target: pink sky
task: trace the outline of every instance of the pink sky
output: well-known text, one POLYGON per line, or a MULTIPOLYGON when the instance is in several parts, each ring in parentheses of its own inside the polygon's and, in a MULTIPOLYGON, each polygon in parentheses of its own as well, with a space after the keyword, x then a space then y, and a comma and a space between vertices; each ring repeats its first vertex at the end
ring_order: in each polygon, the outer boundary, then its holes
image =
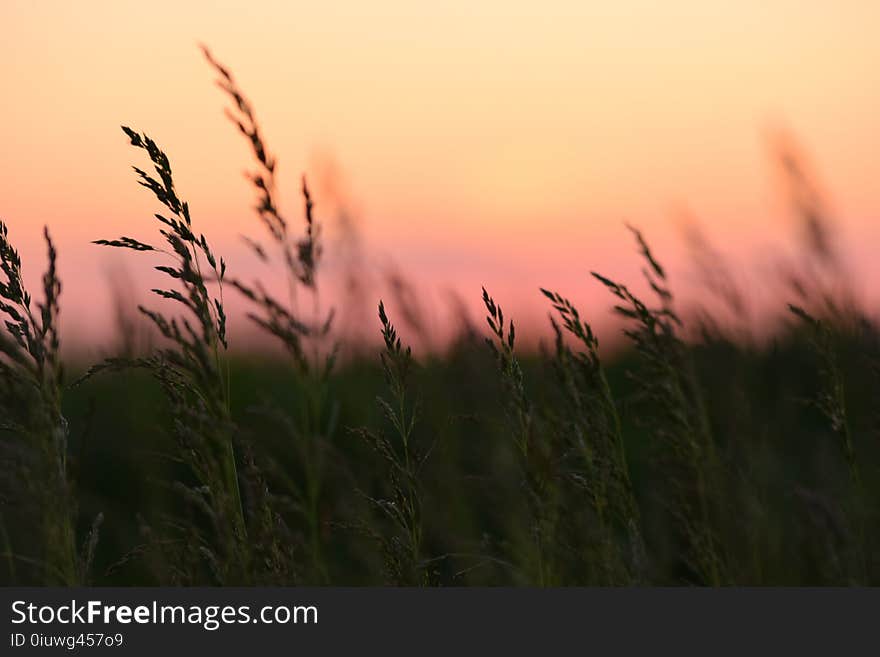
MULTIPOLYGON (((638 275, 638 263, 623 220, 640 225, 683 287, 687 282, 678 222, 683 207, 700 219, 709 235, 746 267, 795 234, 767 148, 767 131, 785 125, 804 143, 839 223, 841 239, 857 270, 873 274, 880 212, 879 42, 880 4, 864 0, 832 2, 679 0, 480 2, 329 1, 325 2, 36 2, 7 0, 0 5, 0 76, 5 94, 0 111, 0 208, 34 278, 42 265, 41 226, 49 223, 61 252, 67 342, 94 346, 111 328, 107 277, 123 256, 89 245, 90 239, 153 236, 155 203, 134 180, 129 164, 145 164, 117 129, 121 122, 151 134, 170 154, 180 194, 191 202, 195 220, 237 272, 257 271, 237 235, 260 234, 244 172, 251 164, 247 148, 221 113, 225 102, 195 44, 205 41, 232 71, 255 105, 267 140, 280 160, 281 193, 287 216, 299 216, 298 178, 304 172, 313 180, 319 216, 326 218, 332 269, 336 204, 341 201, 355 219, 373 281, 390 262, 420 287, 440 334, 447 289, 455 289, 478 314, 481 283, 526 324, 546 310, 536 287, 553 286, 580 302, 584 314, 604 322, 609 299, 586 275, 594 268, 629 281, 638 275)), ((125 258, 137 285, 146 288, 150 258, 125 258)))

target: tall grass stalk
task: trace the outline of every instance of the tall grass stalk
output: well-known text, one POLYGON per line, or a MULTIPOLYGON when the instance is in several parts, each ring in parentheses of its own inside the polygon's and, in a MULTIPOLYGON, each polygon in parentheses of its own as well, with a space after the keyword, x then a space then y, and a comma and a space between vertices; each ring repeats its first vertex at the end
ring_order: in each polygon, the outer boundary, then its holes
POLYGON ((486 319, 494 338, 485 339, 495 356, 506 397, 506 413, 523 478, 523 487, 529 512, 528 532, 530 537, 528 547, 520 560, 531 584, 541 586, 551 586, 559 582, 559 567, 555 552, 560 500, 558 487, 557 456, 549 435, 540 424, 532 402, 526 392, 523 371, 515 351, 516 335, 513 320, 505 321, 503 310, 483 287, 482 298, 488 314, 486 319))
POLYGON ((573 485, 575 497, 565 501, 568 508, 575 508, 583 502, 583 493, 592 512, 585 535, 575 536, 597 574, 590 578, 590 583, 611 584, 625 584, 643 581, 646 567, 639 508, 631 480, 619 413, 604 369, 599 356, 599 343, 589 324, 581 320, 578 310, 569 300, 558 293, 542 289, 542 294, 550 301, 562 324, 550 317, 556 338, 554 366, 562 392, 563 405, 556 412, 567 478, 573 485), (576 350, 572 348, 564 338, 563 330, 575 339, 576 350))
MULTIPOLYGON (((164 256, 169 264, 156 265, 154 269, 166 275, 172 287, 151 290, 156 295, 181 307, 180 314, 172 315, 142 307, 140 311, 153 323, 168 345, 149 356, 133 359, 110 359, 90 370, 89 377, 100 370, 142 367, 150 371, 160 383, 170 403, 174 432, 179 448, 177 458, 188 466, 195 479, 195 486, 178 482, 177 488, 210 529, 200 533, 195 555, 187 548, 190 558, 220 583, 243 583, 251 580, 250 549, 234 441, 236 429, 231 417, 228 373, 224 360, 227 343, 223 290, 226 266, 222 257, 218 260, 204 235, 194 229, 188 203, 180 199, 175 188, 169 159, 154 140, 127 127, 122 127, 132 146, 145 152, 153 165, 156 177, 137 167, 133 167, 141 185, 150 190, 166 211, 155 215, 164 246, 157 246, 128 237, 97 240, 95 244, 164 256), (216 294, 209 291, 209 285, 216 286, 216 294)), ((199 574, 183 573, 197 579, 199 574)))
POLYGON ((321 226, 314 216, 314 201, 303 176, 301 190, 304 206, 304 227, 302 236, 294 236, 291 224, 283 215, 279 207, 276 177, 277 160, 270 152, 252 106, 238 85, 229 69, 218 62, 207 48, 203 47, 203 54, 218 76, 217 83, 232 101, 232 107, 226 110, 226 115, 248 142, 255 160, 255 169, 247 175, 257 196, 256 211, 274 248, 271 252, 256 239, 245 237, 244 241, 261 262, 271 264, 280 261, 280 270, 286 280, 288 295, 286 300, 276 298, 259 279, 251 284, 236 278, 230 282, 255 308, 247 315, 260 329, 278 341, 293 359, 297 376, 293 389, 296 395, 291 404, 300 410, 289 414, 290 421, 281 422, 298 452, 300 480, 285 476, 285 484, 296 499, 307 528, 310 571, 309 579, 325 582, 328 575, 323 560, 323 536, 322 506, 327 453, 335 430, 338 405, 332 397, 329 383, 335 364, 338 345, 333 344, 328 353, 322 355, 322 348, 330 333, 334 315, 333 309, 323 316, 317 273, 322 253, 321 226), (310 311, 299 308, 302 293, 312 300, 310 311))
POLYGON ((426 566, 428 562, 423 553, 423 494, 422 471, 432 451, 431 446, 425 446, 416 441, 415 428, 419 412, 418 399, 411 394, 411 376, 414 363, 410 346, 404 347, 396 329, 387 316, 384 304, 380 301, 378 310, 384 345, 381 361, 390 398, 377 397, 383 418, 392 429, 375 431, 363 429, 358 432, 380 457, 388 489, 389 497, 369 497, 370 503, 390 522, 391 529, 371 532, 380 544, 390 580, 397 585, 424 585, 430 582, 426 566))
POLYGON ((49 264, 42 278, 43 302, 35 303, 24 283, 21 258, 9 239, 7 225, 0 220, 0 269, 5 280, 0 280, 0 314, 4 319, 5 331, 0 331, 0 454, 3 466, 0 476, 0 521, 14 514, 26 513, 33 533, 28 537, 40 548, 33 554, 11 540, 6 540, 10 576, 18 569, 15 562, 34 573, 23 582, 41 581, 47 584, 64 585, 87 583, 101 516, 96 517, 86 548, 81 555, 76 546, 77 505, 75 498, 72 468, 68 458, 68 423, 62 412, 63 371, 59 351, 60 343, 58 321, 61 286, 57 271, 57 252, 48 230, 43 229, 49 264))
POLYGON ((620 301, 614 310, 630 323, 624 332, 631 340, 644 362, 644 373, 638 377, 637 384, 651 405, 650 428, 658 442, 658 453, 667 469, 667 480, 671 489, 669 503, 685 544, 683 559, 693 577, 701 583, 716 586, 726 583, 725 563, 718 534, 718 517, 720 513, 720 466, 699 382, 687 350, 677 332, 683 323, 673 309, 673 295, 667 283, 665 271, 656 259, 639 231, 630 227, 646 264, 643 272, 660 305, 651 309, 626 287, 594 272, 594 276, 620 301))

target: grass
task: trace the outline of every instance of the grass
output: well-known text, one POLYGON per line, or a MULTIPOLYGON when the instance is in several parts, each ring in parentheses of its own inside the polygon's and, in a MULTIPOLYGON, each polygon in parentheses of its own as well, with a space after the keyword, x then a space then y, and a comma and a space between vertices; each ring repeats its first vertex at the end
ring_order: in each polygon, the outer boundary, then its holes
MULTIPOLYGON (((16 560, 33 565, 47 583, 70 585, 87 582, 94 545, 91 537, 81 555, 77 548, 75 534, 76 506, 68 448, 69 425, 61 410, 63 379, 59 353, 60 342, 57 324, 61 286, 56 269, 57 253, 47 228, 44 232, 48 253, 48 267, 43 277, 43 301, 37 305, 23 283, 21 258, 10 241, 6 224, 0 221, 0 269, 6 279, 0 283, 0 312, 4 316, 6 332, 0 334, 0 432, 3 438, 0 448, 2 460, 3 523, 4 553, 10 572, 17 571, 16 560), (40 549, 26 556, 13 552, 7 526, 17 507, 27 508, 36 505, 37 514, 30 530, 31 536, 40 549)), ((100 519, 98 515, 91 533, 96 537, 100 519)))
POLYGON ((701 583, 717 586, 725 583, 725 567, 716 525, 716 517, 719 512, 719 463, 701 389, 685 346, 677 334, 682 322, 674 310, 672 293, 667 285, 665 271, 654 257, 640 232, 631 228, 647 265, 644 271, 648 285, 657 297, 657 307, 651 309, 625 286, 614 282, 596 273, 592 274, 620 301, 614 310, 630 323, 625 332, 644 361, 645 373, 640 379, 640 386, 650 405, 645 415, 656 442, 663 445, 662 454, 669 477, 668 502, 683 542, 683 560, 701 583))
POLYGON ((434 444, 420 445, 415 439, 415 427, 418 416, 418 400, 411 400, 410 382, 413 359, 410 346, 405 347, 385 311, 384 303, 380 301, 378 310, 385 350, 381 355, 381 362, 390 397, 377 397, 377 402, 389 430, 373 431, 364 427, 357 432, 372 448, 380 459, 380 469, 386 481, 384 497, 365 495, 388 526, 379 528, 375 523, 365 523, 363 529, 379 544, 389 581, 398 585, 425 585, 431 581, 430 560, 423 556, 422 483, 421 474, 429 459, 434 444))
POLYGON ((293 501, 298 512, 298 522, 307 526, 306 544, 301 547, 308 555, 306 568, 301 570, 299 582, 326 583, 327 574, 323 558, 323 539, 320 514, 323 503, 323 485, 326 459, 336 427, 336 405, 328 382, 335 365, 337 345, 332 345, 328 353, 321 350, 331 331, 334 315, 332 310, 322 318, 318 270, 322 249, 320 238, 320 224, 315 220, 311 195, 304 176, 301 189, 304 205, 304 227, 302 237, 294 237, 292 224, 281 214, 275 176, 277 161, 264 141, 254 110, 228 69, 218 62, 206 47, 201 47, 206 60, 218 76, 217 84, 232 101, 232 108, 226 110, 227 116, 246 139, 252 152, 256 169, 248 175, 257 197, 255 210, 274 248, 268 249, 256 239, 245 236, 244 241, 269 268, 269 274, 283 275, 287 285, 287 299, 275 298, 260 279, 250 283, 234 277, 232 284, 255 308, 247 315, 264 333, 281 344, 291 357, 296 394, 303 402, 298 413, 291 414, 276 406, 263 404, 256 412, 274 417, 278 425, 296 449, 301 466, 297 477, 279 471, 279 486, 293 501), (301 310, 301 301, 310 301, 311 312, 301 310))
POLYGON ((790 301, 790 321, 766 344, 752 339, 748 298, 707 241, 694 239, 695 257, 708 289, 737 320, 703 309, 680 308, 666 271, 640 231, 631 229, 644 268, 646 297, 630 285, 593 272, 619 315, 628 349, 609 362, 589 322, 570 298, 550 288, 535 288, 547 300, 552 340, 537 351, 522 351, 514 322, 484 288, 487 330, 466 326, 447 354, 415 357, 408 344, 419 336, 418 295, 401 278, 392 293, 411 299, 397 310, 404 337, 383 302, 378 304, 383 350, 374 358, 363 345, 344 360, 333 308, 323 307, 321 220, 307 184, 301 185, 302 221, 292 222, 282 210, 276 167, 253 108, 229 70, 203 49, 230 106, 228 117, 245 139, 254 164, 250 175, 260 236, 244 240, 266 269, 251 281, 226 268, 175 186, 170 159, 153 138, 126 127, 123 134, 153 170, 135 167, 136 178, 157 201, 156 235, 97 240, 97 245, 125 250, 167 276, 167 287, 154 289, 155 303, 138 311, 158 336, 146 351, 122 339, 122 354, 92 366, 72 385, 66 385, 59 356, 57 253, 46 231, 49 262, 38 303, 24 290, 21 260, 0 223, 0 309, 6 324, 0 335, 0 532, 2 581, 32 584, 265 584, 522 585, 837 585, 880 583, 878 555, 880 330, 854 295, 820 200, 788 149, 780 157, 805 234, 801 261, 785 263, 778 285, 790 301), (250 321, 286 351, 288 359, 237 356, 235 335, 227 335, 224 294, 242 295, 250 321), (286 296, 270 293, 278 280, 286 281, 286 296))
POLYGON ((133 359, 112 358, 90 369, 86 379, 106 370, 134 367, 144 368, 156 377, 167 398, 178 449, 175 457, 186 465, 195 482, 173 482, 185 505, 197 516, 176 539, 161 543, 161 547, 181 552, 176 559, 188 565, 183 572, 171 574, 171 581, 188 581, 194 570, 208 569, 218 583, 247 583, 251 581, 250 564, 252 557, 239 480, 239 466, 235 448, 235 429, 230 415, 229 384, 223 354, 227 348, 226 319, 221 293, 226 270, 224 259, 217 260, 204 234, 196 234, 187 202, 180 199, 175 188, 169 159, 152 138, 122 127, 132 146, 146 152, 158 178, 135 166, 139 184, 150 190, 166 214, 155 214, 163 246, 155 246, 129 237, 97 240, 96 244, 159 256, 169 263, 154 266, 179 287, 152 290, 160 299, 177 304, 181 311, 177 316, 140 306, 139 311, 151 321, 168 345, 145 357, 133 359), (218 287, 216 297, 207 288, 212 282, 218 287))

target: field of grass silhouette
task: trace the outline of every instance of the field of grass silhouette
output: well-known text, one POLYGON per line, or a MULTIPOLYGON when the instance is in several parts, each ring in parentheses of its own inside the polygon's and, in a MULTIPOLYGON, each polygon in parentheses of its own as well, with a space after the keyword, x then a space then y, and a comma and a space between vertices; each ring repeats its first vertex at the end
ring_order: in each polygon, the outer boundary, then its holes
POLYGON ((844 585, 880 583, 880 415, 880 326, 857 299, 825 205, 789 140, 777 143, 780 170, 801 228, 798 259, 779 260, 778 277, 761 283, 779 290, 777 333, 757 341, 751 328, 763 321, 721 256, 697 230, 688 234, 695 263, 713 303, 684 308, 650 240, 633 227, 634 256, 643 262, 644 281, 617 281, 585 267, 584 282, 604 288, 618 316, 626 349, 606 353, 574 296, 544 280, 533 283, 547 303, 549 340, 524 351, 518 323, 501 309, 505 302, 482 290, 486 326, 466 322, 449 348, 415 355, 409 344, 431 341, 419 329, 420 292, 402 277, 390 294, 407 298, 394 313, 377 298, 379 349, 371 341, 346 351, 321 279, 323 248, 320 209, 303 179, 301 219, 292 222, 280 207, 275 158, 267 146, 252 106, 227 68, 204 48, 204 54, 231 106, 227 114, 252 151, 257 235, 247 231, 246 243, 265 267, 263 276, 249 281, 227 266, 176 187, 170 158, 152 137, 124 126, 124 136, 153 169, 133 168, 157 204, 154 235, 98 239, 95 245, 125 250, 132 269, 151 267, 166 277, 148 304, 117 313, 130 328, 136 311, 151 327, 148 341, 118 340, 119 353, 96 364, 72 358, 67 379, 60 358, 58 254, 46 230, 48 263, 38 301, 24 287, 21 261, 4 223, 0 223, 0 567, 0 582, 21 584, 346 585, 844 585), (241 295, 252 323, 286 354, 244 355, 227 329, 227 295, 241 295), (279 280, 288 294, 273 295, 279 280))

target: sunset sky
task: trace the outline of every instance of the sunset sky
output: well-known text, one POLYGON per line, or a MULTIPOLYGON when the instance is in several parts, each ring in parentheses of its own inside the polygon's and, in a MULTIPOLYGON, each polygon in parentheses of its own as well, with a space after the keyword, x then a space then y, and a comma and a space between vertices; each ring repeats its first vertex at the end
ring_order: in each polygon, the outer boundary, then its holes
POLYGON ((745 267, 758 266, 765 254, 790 243, 796 235, 767 138, 781 128, 798 137, 839 224, 841 243, 857 271, 876 276, 880 209, 880 39, 880 2, 653 0, 511 2, 360 0, 310 2, 44 2, 1 0, 0 211, 34 278, 43 264, 40 230, 48 223, 59 244, 65 304, 64 326, 69 342, 88 345, 111 329, 108 278, 125 262, 138 286, 151 263, 91 246, 91 239, 153 236, 155 201, 135 183, 129 164, 146 164, 117 128, 127 124, 154 136, 170 155, 180 195, 190 201, 195 220, 237 272, 258 272, 238 235, 261 236, 244 171, 252 165, 246 145, 223 115, 224 99, 196 45, 203 42, 230 68, 255 106, 268 143, 278 158, 282 201, 288 217, 302 214, 297 180, 304 172, 313 184, 319 216, 328 222, 327 247, 331 277, 338 211, 344 210, 355 223, 377 300, 385 270, 397 270, 418 286, 439 333, 449 289, 460 293, 477 316, 481 283, 527 323, 545 311, 537 286, 554 286, 579 302, 585 315, 605 318, 609 299, 587 275, 594 268, 629 281, 638 276, 638 260, 623 221, 640 225, 685 290, 688 284, 680 227, 684 213, 699 219, 709 236, 745 267))

